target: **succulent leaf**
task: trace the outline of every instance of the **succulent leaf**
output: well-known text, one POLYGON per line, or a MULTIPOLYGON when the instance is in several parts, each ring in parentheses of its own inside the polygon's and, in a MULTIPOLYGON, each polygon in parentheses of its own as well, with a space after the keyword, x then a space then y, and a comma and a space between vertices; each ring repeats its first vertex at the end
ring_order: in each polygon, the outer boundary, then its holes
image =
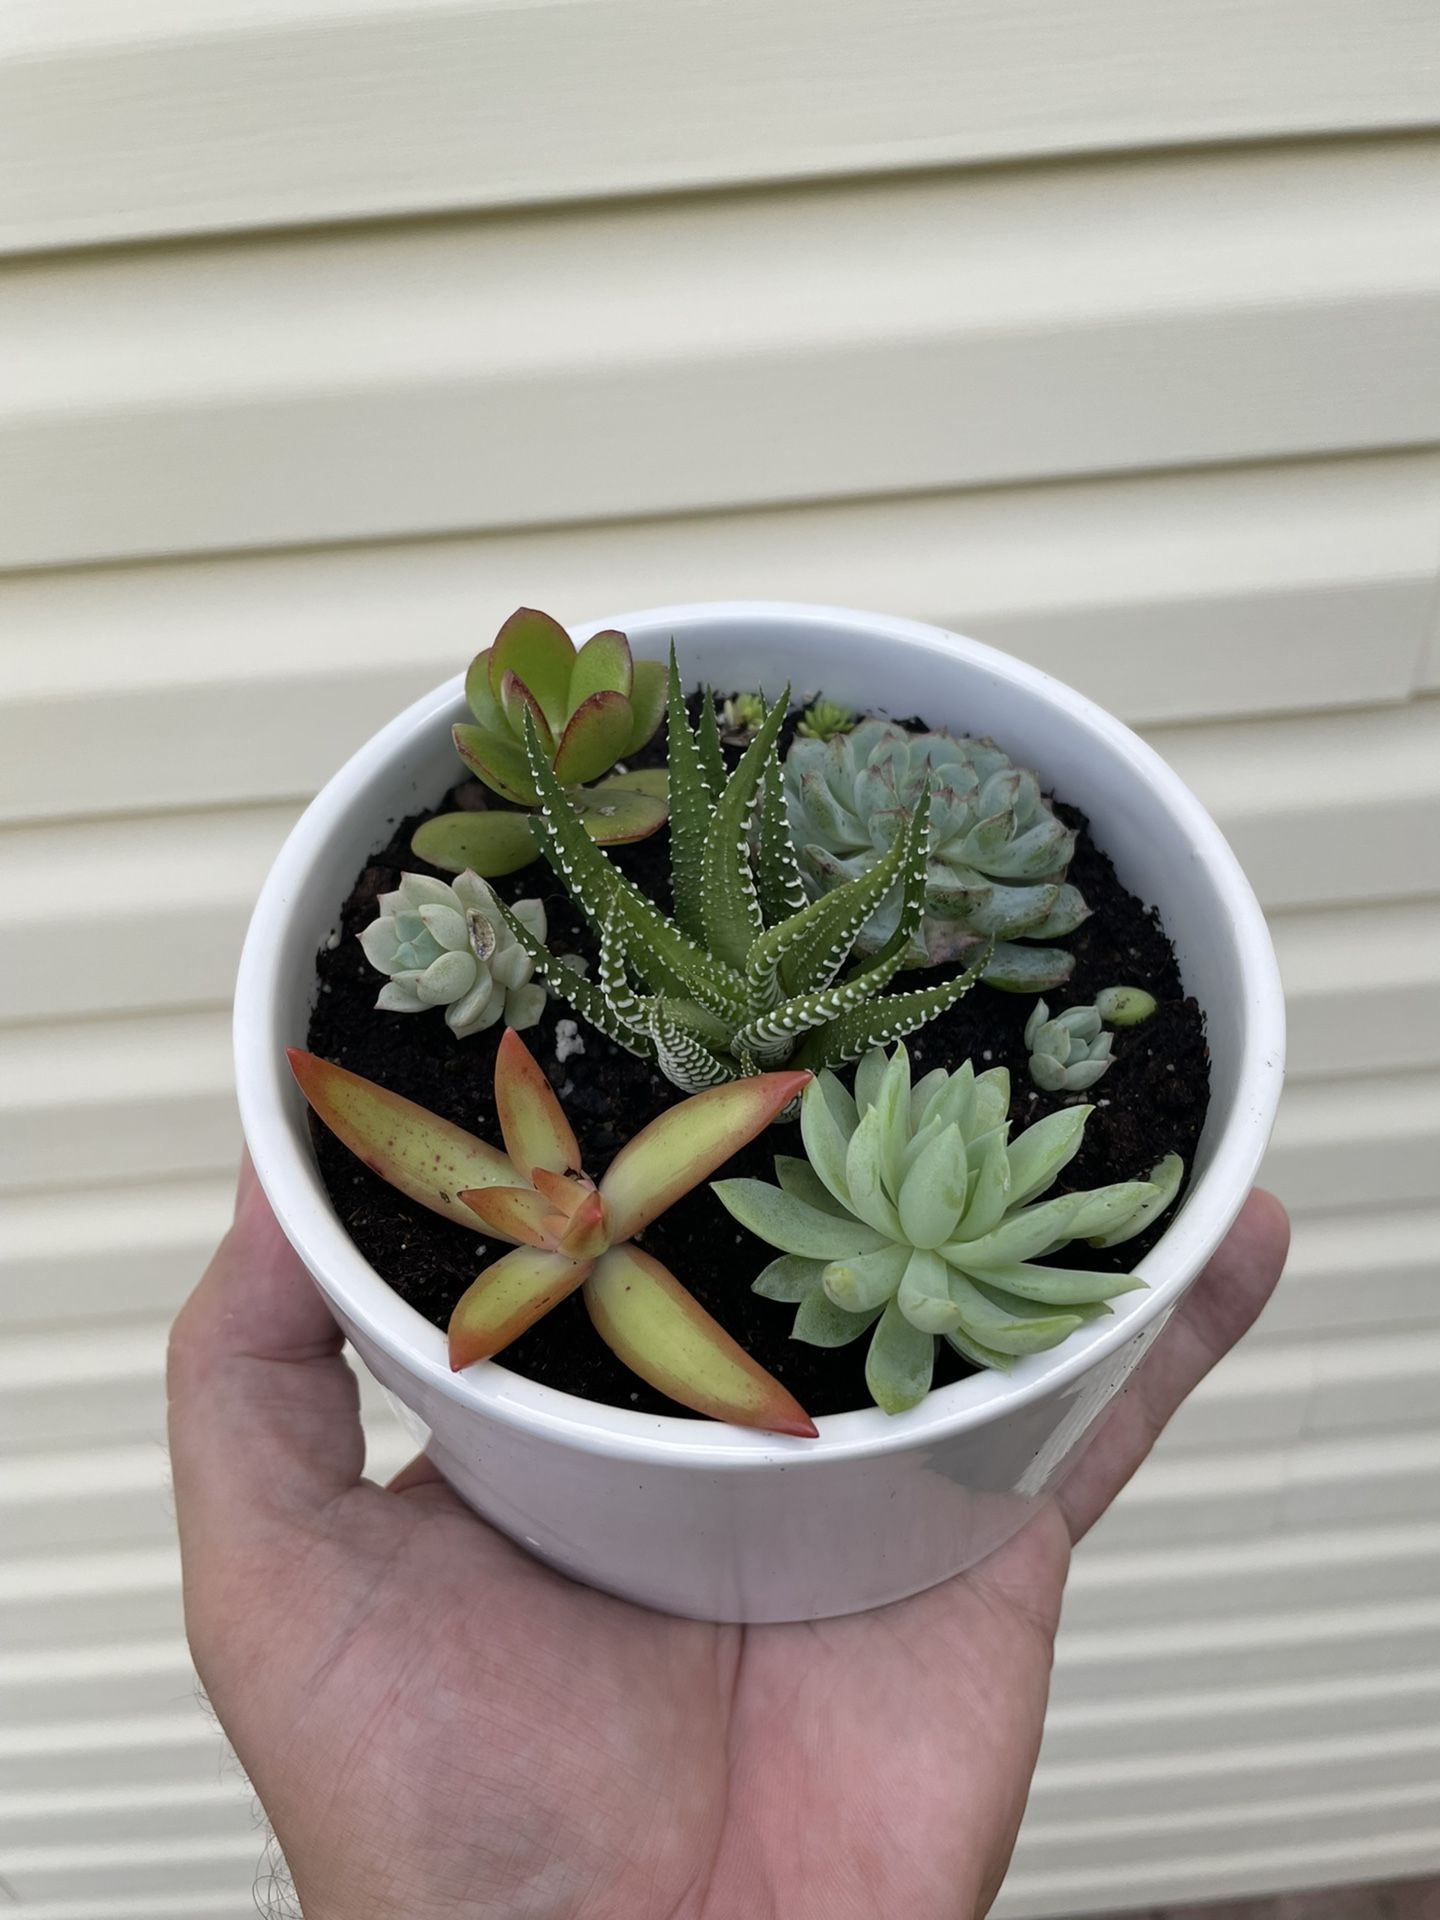
POLYGON ((513 1242, 536 1248, 555 1249, 566 1222, 546 1196, 532 1186, 469 1189, 460 1197, 488 1231, 513 1242))
POLYGON ((631 1239, 677 1200, 707 1178, 761 1132, 808 1086, 810 1076, 802 1072, 777 1072, 736 1080, 699 1094, 662 1113, 619 1151, 600 1184, 614 1239, 631 1239))
MULTIPOLYGON (((873 719, 826 739, 797 737, 786 759, 786 795, 805 885, 816 898, 870 870, 893 842, 899 822, 911 815, 928 783, 934 799, 927 847, 926 912, 907 938, 907 965, 934 965, 970 959, 977 942, 996 942, 987 962, 986 980, 1015 989, 1055 984, 1069 976, 1071 957, 1053 948, 1042 962, 1029 961, 1008 943, 1072 931, 1087 911, 1077 890, 1062 886, 1076 838, 1047 806, 1033 775, 1013 767, 1001 750, 986 740, 956 739, 944 733, 914 734, 893 723, 873 719)), ((903 923, 900 891, 892 886, 857 936, 860 952, 880 952, 903 923)))
POLYGON ((1184 1163, 1180 1154, 1171 1152, 1151 1169, 1148 1179, 1154 1191, 1138 1201, 1133 1211, 1104 1232, 1090 1237, 1090 1244, 1100 1248, 1107 1248, 1127 1241, 1146 1229, 1171 1203, 1178 1191, 1184 1175, 1184 1163))
POLYGON ((701 862, 701 911, 708 951, 738 970, 743 968, 752 945, 765 928, 750 857, 750 835, 775 742, 787 712, 788 688, 746 749, 722 790, 706 829, 701 862))
POLYGON ((589 1260, 572 1258, 560 1252, 521 1246, 486 1268, 459 1299, 452 1313, 447 1332, 450 1367, 455 1371, 499 1353, 531 1325, 583 1283, 594 1264, 589 1260))
POLYGON ((1156 999, 1144 989, 1134 986, 1114 986, 1103 990, 1096 995, 1095 1006, 1106 1025, 1125 1027, 1141 1024, 1153 1015, 1157 1007, 1156 999))
POLYGON ((511 1029, 523 1029, 536 1023, 545 1004, 544 989, 532 981, 536 963, 511 930, 517 919, 525 923, 537 940, 543 941, 547 921, 539 900, 518 901, 512 910, 503 906, 482 878, 468 869, 449 883, 419 874, 403 874, 398 889, 380 898, 380 917, 361 932, 360 942, 370 964, 390 978, 376 1005, 388 1011, 415 1012, 443 1005, 447 1024, 459 1039, 504 1020, 511 1029))
POLYGON ((818 698, 802 714, 797 724, 797 735, 824 741, 853 729, 858 718, 855 713, 828 699, 818 698))
POLYGON ((538 751, 561 784, 575 789, 577 811, 587 817, 593 837, 610 843, 640 838, 664 822, 664 784, 650 790, 649 806, 635 798, 634 775, 607 797, 591 799, 584 789, 646 743, 660 722, 665 694, 663 670, 653 665, 634 666, 626 636, 612 630, 596 634, 577 652, 566 631, 547 614, 522 607, 503 624, 492 645, 473 660, 464 685, 474 719, 453 729, 458 753, 481 780, 517 806, 532 809, 541 804, 524 746, 527 730, 533 730, 538 751))
POLYGON ((494 1084, 496 1108, 508 1157, 528 1182, 539 1167, 560 1174, 578 1171, 581 1161, 576 1137, 548 1080, 531 1053, 512 1031, 503 1035, 496 1058, 494 1084))
POLYGON ((422 823, 412 836, 411 849, 417 858, 453 874, 471 871, 483 878, 496 878, 521 869, 539 857, 540 849, 534 834, 532 817, 524 812, 486 809, 437 815, 422 823))
POLYGON ((801 1135, 808 1161, 777 1157, 778 1188, 750 1178, 714 1182, 713 1189, 739 1222, 788 1257, 765 1269, 765 1295, 798 1303, 794 1337, 830 1345, 858 1335, 880 1314, 866 1367, 872 1395, 888 1412, 914 1405, 930 1379, 935 1338, 943 1337, 976 1365, 1009 1366, 1016 1356, 1053 1347, 1088 1320, 1109 1312, 1108 1301, 1143 1284, 1136 1277, 1038 1265, 1035 1259, 1088 1236, 1124 1238, 1148 1225, 1179 1191, 1184 1165, 1173 1155, 1150 1178, 1040 1199, 1078 1149, 1090 1108, 1052 1114, 1011 1141, 1008 1127, 1009 1077, 1005 1069, 933 1071, 913 1087, 904 1046, 889 1057, 872 1050, 857 1068, 853 1098, 831 1072, 820 1071, 801 1098, 801 1135))
POLYGON ((460 1197, 468 1189, 514 1186, 520 1178, 507 1156, 462 1129, 370 1081, 299 1049, 288 1049, 288 1058, 299 1087, 318 1117, 357 1157, 395 1188, 456 1223, 478 1231, 478 1220, 460 1197))
POLYGON ((815 1437, 817 1429, 796 1400, 725 1332, 660 1262, 628 1243, 601 1256, 585 1284, 585 1303, 599 1336, 630 1370, 669 1397, 698 1412, 739 1425, 800 1437, 815 1437))
POLYGON ((1038 1000, 1027 1021, 1023 1035, 1029 1052, 1028 1069, 1031 1079, 1044 1090, 1054 1093, 1083 1091, 1094 1085, 1112 1064, 1113 1035, 1102 1031, 1102 1017, 1098 1005, 1081 1005, 1067 1009, 1051 1018, 1045 1000, 1038 1000))

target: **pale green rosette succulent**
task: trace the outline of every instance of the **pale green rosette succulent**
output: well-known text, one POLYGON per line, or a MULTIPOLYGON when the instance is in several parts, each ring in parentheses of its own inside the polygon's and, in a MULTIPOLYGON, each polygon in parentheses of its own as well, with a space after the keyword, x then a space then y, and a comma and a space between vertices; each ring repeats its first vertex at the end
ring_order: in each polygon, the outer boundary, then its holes
MULTIPOLYGON (((533 979, 534 960, 512 931, 489 886, 472 872, 464 872, 449 884, 421 874, 405 873, 397 889, 379 897, 380 916, 359 935, 369 964, 389 977, 375 1004, 381 1010, 409 1014, 443 1006, 447 1023, 459 1039, 500 1022, 518 1031, 536 1025, 548 1000, 544 986, 533 979)), ((544 904, 534 899, 515 902, 508 910, 541 942, 546 936, 544 904)))
POLYGON ((720 1180, 713 1188, 736 1220, 782 1252, 754 1283, 762 1296, 796 1305, 795 1338, 834 1347, 870 1333, 865 1375, 873 1398, 888 1414, 914 1407, 929 1391, 938 1337, 979 1367, 1010 1368, 1018 1356, 1053 1348, 1085 1322, 1109 1313, 1108 1299, 1144 1284, 1131 1275, 1045 1267, 1037 1263, 1074 1240, 1117 1245, 1148 1226, 1178 1193, 1184 1163, 1171 1154, 1145 1179, 1044 1198, 1079 1148, 1091 1108, 1079 1105, 1050 1115, 1011 1140, 1007 1116, 1011 1091, 1006 1070, 936 1069, 912 1087, 907 1050, 899 1045, 889 1059, 877 1048, 857 1068, 853 1096, 831 1072, 821 1072, 802 1097, 801 1126, 807 1158, 776 1157, 777 1188, 755 1179, 720 1180))
POLYGON ((1041 998, 1031 1012, 1024 1030, 1024 1040, 1029 1051, 1028 1070, 1033 1083, 1049 1093, 1078 1092, 1093 1087, 1112 1064, 1113 1035, 1102 1030, 1102 1016, 1098 1005, 1084 1005, 1066 1009, 1051 1019, 1046 1002, 1041 998))
MULTIPOLYGON (((1034 774, 1017 766, 990 740, 953 738, 942 732, 914 734, 891 722, 873 719, 828 740, 796 739, 785 760, 785 793, 804 884, 812 899, 868 871, 890 847, 930 786, 930 822, 924 917, 906 962, 918 967, 970 959, 994 942, 983 977, 991 985, 1017 991, 1039 991, 1069 979, 1074 958, 1058 948, 1016 944, 1060 938, 1077 928, 1089 911, 1079 891, 1065 879, 1077 836, 1049 809, 1034 774)), ((882 950, 895 932, 902 897, 895 887, 861 932, 857 945, 861 954, 882 950)))

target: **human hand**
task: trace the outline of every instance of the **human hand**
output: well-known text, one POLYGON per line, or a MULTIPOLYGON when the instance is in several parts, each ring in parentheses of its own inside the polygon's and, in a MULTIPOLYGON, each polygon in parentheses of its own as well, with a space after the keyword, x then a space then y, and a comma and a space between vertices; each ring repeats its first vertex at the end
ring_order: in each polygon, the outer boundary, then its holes
POLYGON ((1103 1513, 1181 1401, 1258 1315, 1282 1267, 1289 1231, 1278 1201, 1258 1193, 1101 1425, 1064 1485, 1014 1540, 965 1576, 874 1613, 803 1626, 719 1627, 649 1613, 551 1573, 469 1513, 422 1458, 385 1489, 364 1480, 357 1390, 329 1310, 283 1237, 247 1164, 232 1229, 175 1325, 170 1354, 170 1427, 190 1645, 211 1701, 275 1828, 307 1920, 863 1920, 972 1920, 994 1899, 1009 1859, 1039 1745, 1055 1629, 1071 1544, 1103 1513))

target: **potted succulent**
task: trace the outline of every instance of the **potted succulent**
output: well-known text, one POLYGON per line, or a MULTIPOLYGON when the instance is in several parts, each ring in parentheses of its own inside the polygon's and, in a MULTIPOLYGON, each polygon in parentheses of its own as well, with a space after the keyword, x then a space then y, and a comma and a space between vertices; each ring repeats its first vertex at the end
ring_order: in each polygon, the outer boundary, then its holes
POLYGON ((523 609, 459 678, 398 717, 333 778, 287 841, 257 905, 236 991, 236 1068, 246 1137, 272 1205, 353 1342, 461 1495, 552 1565, 644 1603, 719 1620, 809 1619, 880 1604, 959 1572, 1015 1531, 1138 1359, 1238 1211, 1267 1139, 1282 1076, 1283 1016, 1274 957, 1254 898, 1216 827, 1167 767, 1119 723, 1047 677, 975 643, 909 622, 821 608, 738 603, 643 612, 576 633, 523 609))

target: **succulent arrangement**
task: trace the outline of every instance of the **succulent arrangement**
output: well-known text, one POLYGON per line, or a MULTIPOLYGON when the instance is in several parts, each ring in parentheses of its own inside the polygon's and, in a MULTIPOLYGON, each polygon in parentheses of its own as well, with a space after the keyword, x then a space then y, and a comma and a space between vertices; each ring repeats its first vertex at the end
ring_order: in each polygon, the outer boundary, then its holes
POLYGON ((504 623, 491 646, 477 655, 466 674, 465 693, 474 721, 454 726, 454 741, 461 760, 487 788, 511 804, 511 810, 488 809, 439 815, 419 829, 412 847, 417 856, 448 871, 497 877, 529 864, 537 855, 533 813, 542 803, 531 776, 525 731, 530 731, 554 781, 564 788, 587 833, 603 844, 632 842, 657 831, 667 815, 664 770, 622 771, 619 764, 642 749, 660 726, 665 704, 665 673, 659 663, 634 663, 626 636, 614 630, 597 633, 577 649, 564 628, 548 614, 522 607, 504 623))
MULTIPOLYGON (((726 1249, 725 1212, 778 1255, 735 1283, 793 1310, 793 1339, 820 1350, 867 1338, 865 1377, 873 1401, 890 1415, 915 1407, 930 1389, 942 1340, 970 1367, 1001 1368, 1056 1345, 1142 1282, 1129 1274, 1045 1262, 1076 1243, 1107 1251, 1147 1229, 1178 1196, 1185 1163, 1172 1152, 1141 1177, 1071 1191, 1064 1180, 1097 1110, 1074 1100, 1116 1064, 1115 1033, 1154 1016, 1158 1002, 1142 984, 1115 986, 1055 1013, 1038 997, 1023 1025, 1003 1020, 1003 1057, 1028 1066, 1035 1123, 1014 1125, 1007 1068, 954 1056, 914 1081, 904 1039, 945 1018, 977 984, 1039 995, 1070 980, 1075 956, 1063 943, 1091 912, 1069 874, 1078 839, 1027 771, 990 740, 915 729, 817 697, 797 715, 788 751, 789 689, 687 697, 678 662, 634 662, 625 635, 603 631, 578 647, 549 615, 521 608, 471 664, 455 747, 491 800, 424 820, 410 842, 417 860, 443 874, 403 871, 358 937, 383 1016, 439 1009, 460 1047, 440 1071, 457 1087, 471 1058, 491 1059, 501 1148, 315 1053, 291 1053, 295 1076, 318 1120, 383 1180, 445 1219, 508 1248, 481 1266, 449 1318, 450 1363, 458 1369, 495 1357, 570 1295, 580 1295, 599 1340, 640 1380, 691 1411, 785 1435, 816 1433, 801 1405, 640 1242, 647 1228, 678 1201, 710 1207, 726 1249), (619 1063, 655 1116, 592 1177, 567 1116, 619 1063), (587 955, 553 951, 550 922, 571 919, 535 884, 489 885, 542 857, 576 910, 587 955), (726 1163, 776 1125, 775 1185, 726 1163), (559 1094, 518 1034, 547 1034, 559 1094), (553 1022, 552 994, 576 1017, 553 1022)), ((970 1007, 943 1031, 968 1032, 970 1007)))
POLYGON ((882 854, 862 872, 813 901, 807 901, 792 843, 775 743, 786 714, 788 693, 771 709, 731 772, 726 772, 713 707, 706 701, 693 731, 687 722, 673 650, 669 670, 668 758, 673 919, 663 914, 597 847, 548 764, 536 730, 525 722, 531 775, 542 802, 542 851, 599 938, 597 977, 593 983, 554 955, 513 915, 512 926, 547 985, 620 1046, 656 1063, 667 1079, 688 1093, 791 1060, 810 1069, 840 1064, 916 1029, 968 992, 976 970, 916 991, 885 997, 884 990, 903 964, 923 914, 929 794, 923 787, 909 815, 882 854), (842 975, 860 933, 892 891, 897 895, 892 933, 868 960, 842 975))
MULTIPOLYGON (((915 733, 881 719, 867 719, 848 733, 795 741, 785 765, 785 792, 804 885, 814 899, 873 870, 928 794, 929 832, 923 917, 911 937, 904 964, 922 966, 970 959, 984 950, 986 982, 1013 991, 1036 991, 1063 983, 1072 973, 1073 958, 1062 949, 1023 943, 1056 939, 1076 930, 1089 911, 1078 890, 1065 881, 1076 838, 1046 803, 1035 774, 1013 765, 1002 749, 989 740, 957 739, 941 732, 915 733)), ((859 953, 879 952, 894 938, 901 906, 901 892, 892 886, 856 939, 859 953)))
POLYGON ((739 1223, 782 1252, 753 1283, 765 1297, 797 1305, 793 1337, 822 1346, 841 1346, 873 1330, 866 1360, 866 1382, 876 1403, 889 1414, 912 1408, 929 1392, 938 1336, 978 1366, 1009 1368, 1017 1356, 1052 1348, 1086 1321, 1109 1312, 1108 1299, 1144 1284, 1132 1276, 1050 1268, 1035 1263, 1077 1239, 1113 1246, 1141 1231, 1178 1189, 1179 1169, 1160 1168, 1155 1176, 1044 1198, 1079 1149, 1091 1108, 1076 1107, 1053 1114, 1009 1139, 1009 1074, 1001 1067, 976 1074, 968 1060, 955 1073, 938 1068, 912 1086, 909 1057, 899 1045, 889 1059, 878 1049, 861 1061, 852 1095, 833 1074, 821 1072, 801 1098, 801 1132, 807 1158, 777 1157, 775 1187, 751 1178, 716 1182, 713 1189, 739 1223))
POLYGON ((634 1374, 682 1404, 719 1419, 788 1434, 814 1435, 814 1425, 791 1395, 743 1351, 659 1261, 635 1244, 636 1235, 762 1130, 810 1079, 798 1071, 759 1076, 696 1096, 663 1113, 623 1148, 598 1184, 582 1171, 576 1138, 546 1077, 513 1029, 504 1034, 496 1059, 494 1093, 504 1152, 374 1083, 296 1049, 289 1056, 296 1080, 315 1114, 341 1142, 391 1185, 449 1220, 512 1244, 513 1249, 482 1269, 451 1314, 448 1342, 452 1369, 494 1356, 578 1288, 600 1338, 634 1374))

